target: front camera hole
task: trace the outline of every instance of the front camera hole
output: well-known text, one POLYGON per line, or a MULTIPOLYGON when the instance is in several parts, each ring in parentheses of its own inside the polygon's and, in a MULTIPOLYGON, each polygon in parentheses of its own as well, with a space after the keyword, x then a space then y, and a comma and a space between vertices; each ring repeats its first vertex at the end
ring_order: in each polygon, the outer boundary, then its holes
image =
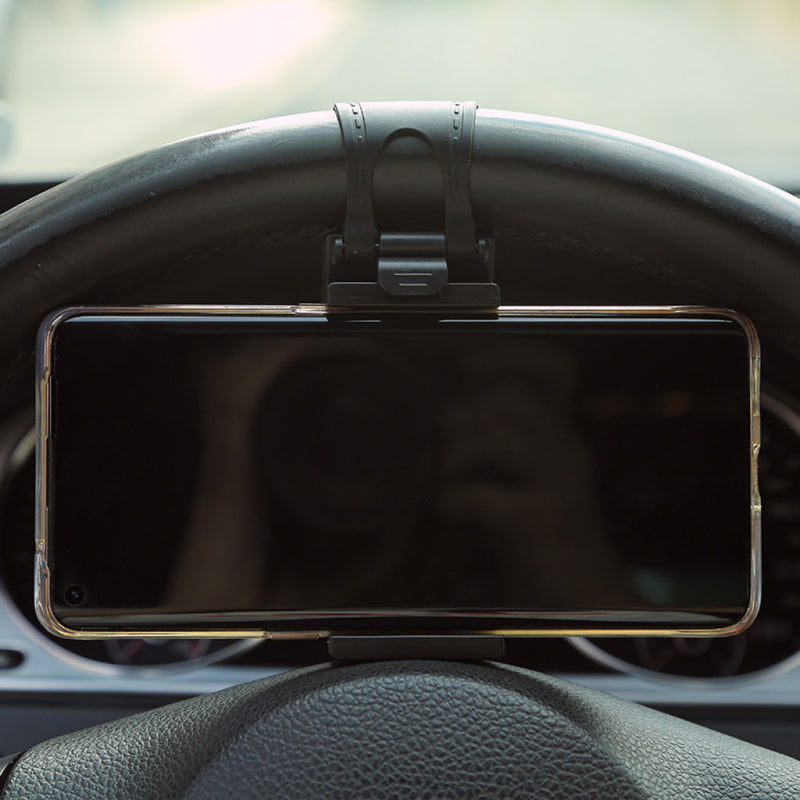
POLYGON ((81 585, 74 584, 67 587, 64 593, 64 597, 66 604, 74 607, 82 605, 86 598, 85 590, 81 585))

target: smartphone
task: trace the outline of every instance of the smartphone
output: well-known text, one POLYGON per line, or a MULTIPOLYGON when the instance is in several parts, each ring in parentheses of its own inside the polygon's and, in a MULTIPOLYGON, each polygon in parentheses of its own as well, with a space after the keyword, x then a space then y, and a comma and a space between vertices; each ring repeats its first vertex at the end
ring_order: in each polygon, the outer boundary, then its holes
POLYGON ((38 482, 36 607, 42 623, 53 633, 68 637, 149 636, 326 636, 336 634, 705 635, 737 633, 753 620, 759 603, 759 504, 757 487, 759 344, 751 322, 732 311, 691 308, 502 308, 493 315, 336 315, 321 307, 240 307, 67 308, 45 319, 39 335, 38 482))

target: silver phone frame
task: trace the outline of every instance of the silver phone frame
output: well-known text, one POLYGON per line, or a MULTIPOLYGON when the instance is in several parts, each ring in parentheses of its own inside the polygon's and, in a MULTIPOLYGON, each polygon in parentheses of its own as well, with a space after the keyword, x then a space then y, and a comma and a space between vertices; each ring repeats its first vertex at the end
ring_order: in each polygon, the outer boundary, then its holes
MULTIPOLYGON (((51 603, 51 571, 49 561, 49 463, 51 400, 52 344, 55 331, 65 320, 82 315, 145 316, 149 315, 282 316, 320 317, 341 310, 320 305, 158 305, 117 307, 109 306, 72 306, 52 312, 42 321, 37 338, 36 447, 36 509, 34 606, 39 621, 50 634, 69 639, 141 638, 188 638, 315 639, 336 635, 338 631, 326 629, 295 631, 227 628, 220 630, 76 630, 65 626, 56 616, 51 603)), ((735 322, 745 332, 750 358, 749 382, 750 394, 750 483, 751 533, 750 600, 742 617, 732 625, 706 628, 594 628, 578 625, 541 629, 516 629, 512 627, 458 631, 466 635, 486 635, 515 637, 608 636, 642 636, 687 637, 730 636, 743 632, 756 619, 761 599, 761 503, 758 485, 758 455, 760 447, 760 389, 761 367, 760 343, 754 324, 742 313, 729 309, 698 306, 505 306, 496 310, 497 317, 525 317, 533 319, 552 316, 586 318, 615 316, 620 318, 689 316, 726 319, 735 322)), ((297 612, 282 619, 314 618, 314 612, 297 612)), ((513 615, 506 612, 493 612, 497 616, 510 623, 513 615)), ((348 616, 354 620, 367 618, 364 613, 353 613, 348 616)), ((568 619, 571 611, 553 615, 568 619)), ((451 633, 443 622, 441 634, 451 633)), ((380 617, 391 618, 392 614, 381 612, 380 617)), ((397 612, 394 616, 409 616, 407 612, 397 612)), ((283 616, 272 612, 275 619, 283 616)), ((433 611, 430 616, 442 617, 433 611)))

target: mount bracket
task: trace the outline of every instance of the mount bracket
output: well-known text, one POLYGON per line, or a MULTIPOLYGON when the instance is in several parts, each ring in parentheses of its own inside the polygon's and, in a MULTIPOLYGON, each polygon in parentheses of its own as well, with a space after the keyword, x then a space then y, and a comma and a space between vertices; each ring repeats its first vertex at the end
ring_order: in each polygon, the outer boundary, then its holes
POLYGON ((328 236, 325 264, 325 301, 328 306, 348 308, 414 308, 494 310, 500 305, 500 289, 493 281, 493 241, 478 237, 470 196, 470 169, 477 104, 473 102, 435 102, 431 103, 338 103, 335 107, 344 146, 347 180, 347 204, 343 235, 328 236), (444 232, 417 231, 381 232, 377 229, 373 201, 373 177, 380 154, 391 141, 404 136, 423 140, 433 153, 441 171, 444 200, 444 232))

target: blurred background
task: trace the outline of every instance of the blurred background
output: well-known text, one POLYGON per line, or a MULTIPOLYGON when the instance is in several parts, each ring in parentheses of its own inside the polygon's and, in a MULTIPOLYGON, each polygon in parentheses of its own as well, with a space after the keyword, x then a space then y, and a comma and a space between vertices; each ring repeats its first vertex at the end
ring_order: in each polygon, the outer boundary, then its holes
POLYGON ((0 0, 0 181, 59 180, 151 146, 216 128, 273 115, 329 108, 339 100, 414 99, 475 99, 489 107, 566 117, 621 129, 695 151, 795 191, 800 183, 800 0, 271 0, 0 0))

